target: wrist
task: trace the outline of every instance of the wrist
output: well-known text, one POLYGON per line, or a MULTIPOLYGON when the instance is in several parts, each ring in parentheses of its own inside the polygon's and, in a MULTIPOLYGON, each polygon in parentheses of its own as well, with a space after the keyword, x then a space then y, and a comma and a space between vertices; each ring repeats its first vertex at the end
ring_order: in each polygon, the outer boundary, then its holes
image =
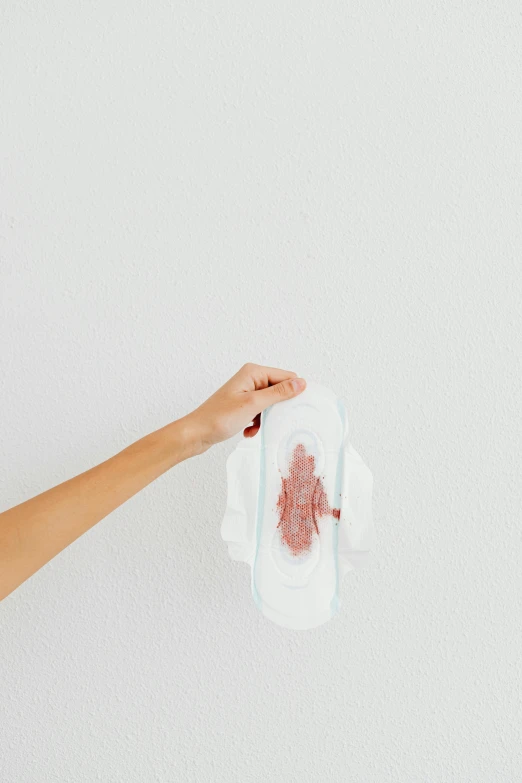
POLYGON ((182 454, 181 459, 185 459, 202 454, 213 444, 201 420, 195 410, 185 416, 173 422, 169 426, 182 454))

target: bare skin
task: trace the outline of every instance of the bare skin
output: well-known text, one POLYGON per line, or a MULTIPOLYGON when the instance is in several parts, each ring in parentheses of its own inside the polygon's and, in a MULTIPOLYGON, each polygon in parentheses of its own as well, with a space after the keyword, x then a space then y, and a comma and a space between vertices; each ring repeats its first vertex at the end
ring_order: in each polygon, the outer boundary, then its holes
POLYGON ((297 396, 307 384, 293 372, 247 363, 228 381, 194 411, 139 440, 99 465, 51 489, 0 514, 0 600, 8 595, 51 559, 94 525, 173 466, 190 457, 201 454, 213 445, 229 438, 243 430, 245 437, 255 437, 260 427, 260 413, 274 403, 297 396))

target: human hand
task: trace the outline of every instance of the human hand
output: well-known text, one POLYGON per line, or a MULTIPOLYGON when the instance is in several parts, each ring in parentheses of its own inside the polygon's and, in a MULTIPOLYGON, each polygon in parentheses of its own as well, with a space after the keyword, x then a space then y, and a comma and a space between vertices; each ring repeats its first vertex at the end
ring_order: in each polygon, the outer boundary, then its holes
POLYGON ((304 390, 307 383, 294 372, 247 363, 228 381, 201 405, 185 418, 191 426, 199 443, 198 453, 201 453, 213 445, 231 437, 243 429, 245 437, 253 437, 260 429, 260 413, 273 404, 296 396, 304 390))

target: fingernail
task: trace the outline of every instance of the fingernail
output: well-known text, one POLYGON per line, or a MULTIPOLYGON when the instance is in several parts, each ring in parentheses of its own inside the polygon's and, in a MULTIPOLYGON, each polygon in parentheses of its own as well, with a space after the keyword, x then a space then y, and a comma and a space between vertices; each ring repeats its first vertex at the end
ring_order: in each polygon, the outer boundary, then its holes
POLYGON ((306 385, 306 383, 304 379, 300 378, 296 378, 291 381, 291 384, 295 392, 300 391, 304 389, 306 385))

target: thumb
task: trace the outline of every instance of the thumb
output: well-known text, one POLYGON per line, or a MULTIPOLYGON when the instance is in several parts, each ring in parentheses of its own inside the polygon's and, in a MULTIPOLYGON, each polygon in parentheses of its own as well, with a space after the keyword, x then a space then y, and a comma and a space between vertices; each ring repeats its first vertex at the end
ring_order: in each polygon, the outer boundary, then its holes
POLYGON ((306 381, 300 377, 283 381, 267 388, 255 392, 254 397, 257 412, 264 410, 271 405, 294 397, 301 393, 306 387, 306 381))

